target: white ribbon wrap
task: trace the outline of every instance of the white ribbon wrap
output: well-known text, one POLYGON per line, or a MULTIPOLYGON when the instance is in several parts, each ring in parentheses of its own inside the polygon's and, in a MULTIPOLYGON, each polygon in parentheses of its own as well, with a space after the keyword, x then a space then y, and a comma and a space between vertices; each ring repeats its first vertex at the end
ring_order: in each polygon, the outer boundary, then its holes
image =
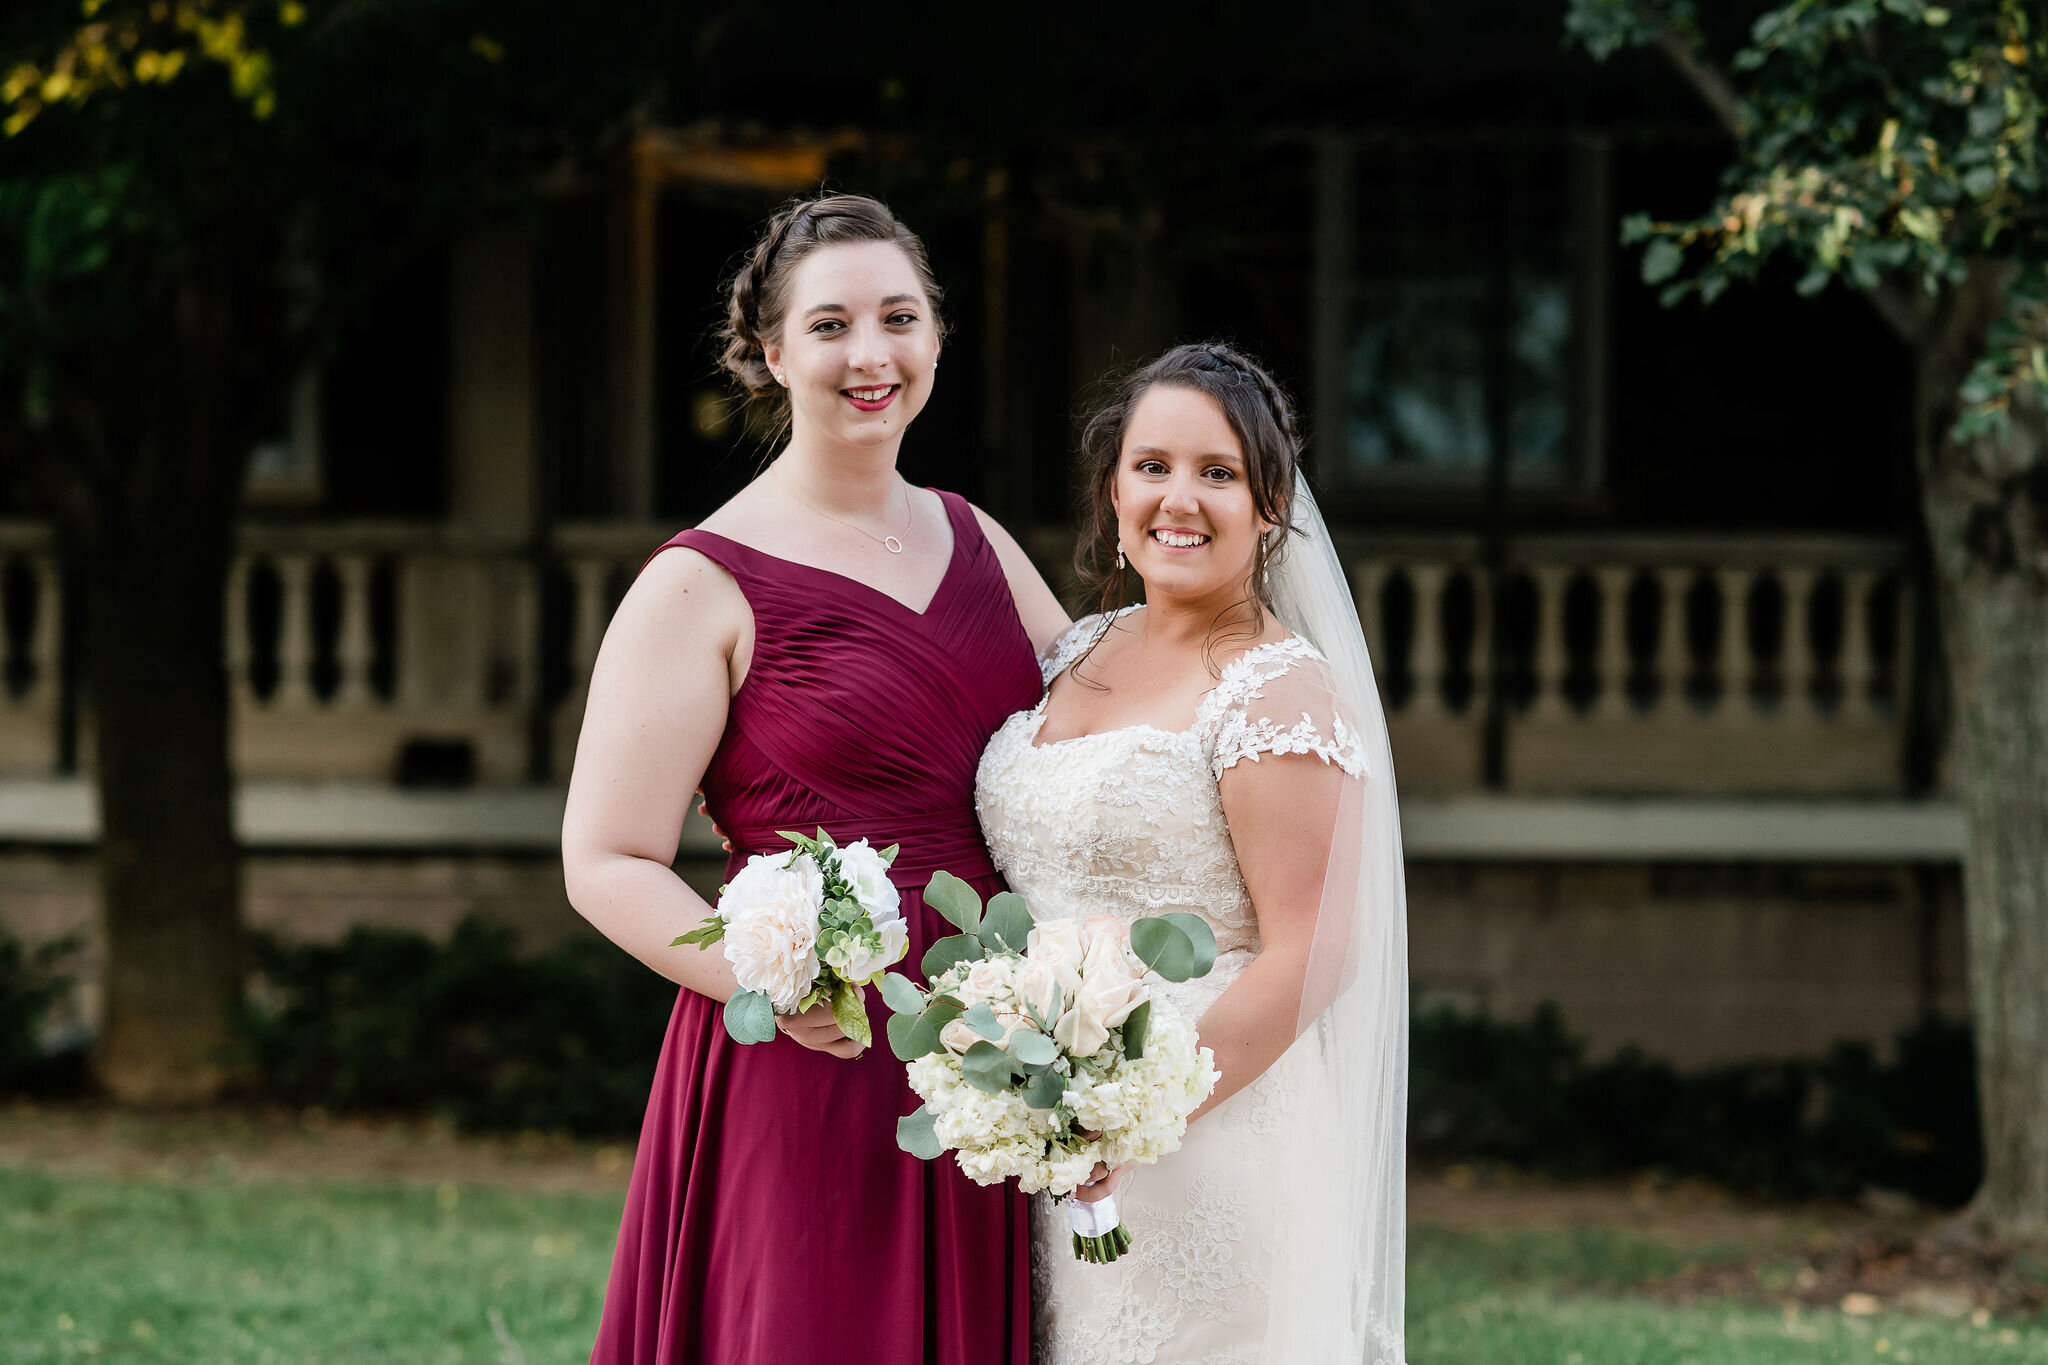
POLYGON ((1073 1197, 1065 1200, 1071 1230, 1085 1238, 1098 1238, 1106 1235, 1121 1223, 1114 1198, 1112 1194, 1094 1202, 1086 1202, 1073 1197))

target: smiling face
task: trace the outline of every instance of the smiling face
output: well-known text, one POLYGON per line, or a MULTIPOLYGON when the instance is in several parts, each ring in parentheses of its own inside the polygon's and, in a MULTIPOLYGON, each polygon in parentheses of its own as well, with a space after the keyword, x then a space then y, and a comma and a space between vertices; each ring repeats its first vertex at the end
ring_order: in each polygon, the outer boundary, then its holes
POLYGON ((770 371, 786 380, 795 428, 800 438, 863 446, 895 441, 928 400, 939 344, 937 318, 910 259, 892 242, 858 242, 817 248, 790 275, 779 338, 763 347, 770 371))
POLYGON ((1175 385, 1155 384, 1139 398, 1129 417, 1111 490, 1122 545, 1131 565, 1145 581, 1148 600, 1243 597, 1261 537, 1272 526, 1255 509, 1243 447, 1219 403, 1203 393, 1175 385))

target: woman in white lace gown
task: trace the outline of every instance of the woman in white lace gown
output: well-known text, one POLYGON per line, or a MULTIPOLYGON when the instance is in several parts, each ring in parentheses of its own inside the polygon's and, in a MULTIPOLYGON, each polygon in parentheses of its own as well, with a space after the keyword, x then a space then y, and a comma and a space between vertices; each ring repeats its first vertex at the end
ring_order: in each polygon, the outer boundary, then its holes
POLYGON ((1348 594, 1326 544, 1317 547, 1342 607, 1323 612, 1365 672, 1362 686, 1273 610, 1296 536, 1326 534, 1296 470, 1298 448, 1284 396, 1258 366, 1225 346, 1180 346, 1136 372, 1087 429, 1099 547, 1096 581, 1119 593, 1125 560, 1144 579, 1146 604, 1082 618, 1043 658, 1047 696, 998 730, 980 762, 976 799, 994 862, 1039 920, 1194 911, 1212 925, 1220 951, 1208 976, 1164 988, 1214 1051, 1222 1080, 1175 1152, 1154 1166, 1105 1172, 1080 1198, 1113 1193, 1134 1246, 1107 1267, 1073 1260, 1065 1217, 1048 1202, 1034 1210, 1034 1353, 1039 1365, 1402 1363, 1400 1142, 1405 1104, 1405 935, 1385 733, 1348 594))

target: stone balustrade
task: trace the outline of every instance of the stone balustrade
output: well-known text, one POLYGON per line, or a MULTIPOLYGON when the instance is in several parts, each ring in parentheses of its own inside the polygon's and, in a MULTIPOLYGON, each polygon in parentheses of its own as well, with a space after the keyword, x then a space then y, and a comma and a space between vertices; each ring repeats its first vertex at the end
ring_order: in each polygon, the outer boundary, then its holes
MULTIPOLYGON (((1459 795, 1486 787, 1489 727, 1498 735, 1497 786, 1517 794, 1896 795, 1902 792, 1913 657, 1912 585, 1897 544, 1880 540, 1586 535, 1517 537, 1497 575, 1471 536, 1351 536, 1341 546, 1375 658, 1405 796, 1459 795)), ((226 596, 237 771, 250 778, 392 780, 416 786, 566 777, 590 674, 612 608, 665 529, 634 524, 559 527, 546 547, 419 524, 248 524, 226 596)), ((66 754, 90 771, 90 699, 65 667, 62 574, 46 531, 17 522, 0 529, 0 775, 40 776, 58 771, 66 754)), ((1051 534, 1032 541, 1048 562, 1058 558, 1051 534)))

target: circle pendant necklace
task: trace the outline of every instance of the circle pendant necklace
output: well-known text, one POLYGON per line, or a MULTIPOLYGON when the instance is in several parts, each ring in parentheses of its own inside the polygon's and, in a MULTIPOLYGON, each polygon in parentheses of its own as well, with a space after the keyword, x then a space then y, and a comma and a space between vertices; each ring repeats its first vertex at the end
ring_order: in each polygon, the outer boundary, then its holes
POLYGON ((900 555, 905 550, 901 535, 907 533, 914 518, 914 509, 911 505, 906 484, 904 490, 906 517, 901 533, 878 536, 864 527, 827 513, 799 495, 777 469, 774 475, 790 496, 815 514, 857 531, 880 544, 893 555, 900 555))

